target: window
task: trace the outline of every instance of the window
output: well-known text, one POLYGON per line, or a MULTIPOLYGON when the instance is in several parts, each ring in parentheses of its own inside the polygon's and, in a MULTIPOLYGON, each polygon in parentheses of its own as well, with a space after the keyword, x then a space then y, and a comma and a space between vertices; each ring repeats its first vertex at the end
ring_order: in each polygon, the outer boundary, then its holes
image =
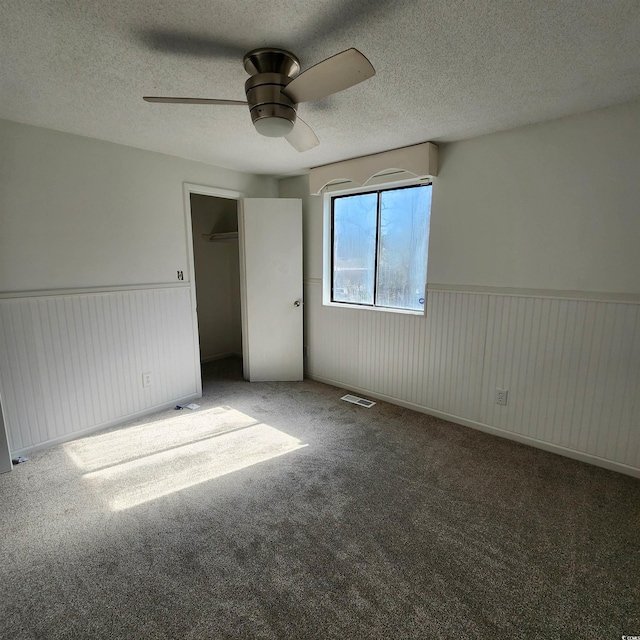
POLYGON ((421 185, 331 197, 331 302, 382 308, 423 311, 426 279, 431 197, 432 185, 421 185))

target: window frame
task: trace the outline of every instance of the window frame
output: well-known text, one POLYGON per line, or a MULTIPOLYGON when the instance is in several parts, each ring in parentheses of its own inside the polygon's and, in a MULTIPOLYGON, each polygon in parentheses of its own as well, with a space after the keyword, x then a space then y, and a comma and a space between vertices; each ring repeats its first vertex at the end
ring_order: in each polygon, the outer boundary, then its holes
POLYGON ((376 216, 375 276, 373 304, 335 301, 333 297, 334 232, 333 217, 334 207, 333 203, 336 198, 353 195, 361 195, 421 186, 433 186, 432 180, 418 180, 414 180, 389 183, 371 184, 365 186, 346 189, 336 189, 332 191, 326 191, 323 195, 324 200, 323 213, 323 296, 322 305, 344 309, 352 309, 418 316, 426 316, 428 301, 428 291, 427 282, 425 282, 424 298, 425 302, 422 310, 407 309, 396 307, 379 306, 375 304, 377 288, 379 245, 380 239, 379 229, 380 221, 380 199, 379 195, 376 216))

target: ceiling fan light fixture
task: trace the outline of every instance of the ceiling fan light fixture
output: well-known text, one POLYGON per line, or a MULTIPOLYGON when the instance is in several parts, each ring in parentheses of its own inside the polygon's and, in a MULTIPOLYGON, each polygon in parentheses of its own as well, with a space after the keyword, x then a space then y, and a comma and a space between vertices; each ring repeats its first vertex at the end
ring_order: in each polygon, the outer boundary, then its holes
POLYGON ((295 123, 286 118, 275 116, 266 116, 258 119, 254 121, 254 125, 258 133, 267 137, 286 137, 293 129, 295 123))

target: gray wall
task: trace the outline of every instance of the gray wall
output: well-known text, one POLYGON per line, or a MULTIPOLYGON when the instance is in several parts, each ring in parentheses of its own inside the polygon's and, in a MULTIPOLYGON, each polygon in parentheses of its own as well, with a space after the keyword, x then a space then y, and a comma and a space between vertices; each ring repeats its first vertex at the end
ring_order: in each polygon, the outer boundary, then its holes
POLYGON ((196 162, 88 138, 0 120, 0 291, 22 291, 85 287, 168 283, 177 281, 176 271, 182 270, 188 280, 183 183, 187 182, 239 191, 250 197, 277 196, 277 186, 274 180, 219 168, 196 162))
POLYGON ((441 170, 434 187, 428 279, 430 283, 587 291, 640 293, 640 178, 640 102, 443 146, 441 154, 441 170))

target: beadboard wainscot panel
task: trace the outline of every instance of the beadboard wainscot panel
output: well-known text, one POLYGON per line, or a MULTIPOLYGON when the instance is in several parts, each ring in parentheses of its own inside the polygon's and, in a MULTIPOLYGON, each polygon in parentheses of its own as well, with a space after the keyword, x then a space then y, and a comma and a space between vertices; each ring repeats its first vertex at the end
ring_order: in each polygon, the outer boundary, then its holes
POLYGON ((486 296, 444 292, 429 292, 427 316, 399 314, 383 311, 361 310, 322 305, 322 289, 318 281, 308 280, 305 287, 306 341, 309 351, 306 374, 311 377, 420 407, 424 407, 474 420, 479 419, 479 401, 482 390, 482 366, 488 302, 486 296))
POLYGON ((318 376, 327 377, 331 374, 339 376, 339 380, 346 379, 353 380, 358 379, 359 372, 358 361, 358 332, 357 315, 364 312, 356 310, 322 306, 321 301, 321 288, 314 280, 313 284, 305 283, 304 308, 304 325, 305 342, 309 350, 308 362, 312 367, 307 373, 315 372, 318 376))
POLYGON ((134 289, 0 298, 0 378, 9 442, 12 454, 51 445, 168 405, 178 400, 198 397, 199 366, 195 356, 191 292, 187 285, 134 289), (142 372, 152 372, 152 386, 142 386, 142 372))
POLYGON ((323 306, 321 280, 305 281, 307 375, 312 378, 449 419, 467 425, 640 477, 640 305, 636 299, 618 301, 587 294, 582 297, 564 292, 504 294, 490 290, 448 290, 441 286, 428 292, 426 317, 323 306), (509 389, 507 406, 495 404, 495 389, 509 389))
POLYGON ((603 301, 533 298, 494 295, 490 297, 481 422, 543 442, 633 467, 640 466, 639 448, 640 442, 640 329, 640 305, 603 301), (509 389, 508 406, 497 405, 493 401, 496 387, 509 389))
POLYGON ((482 386, 482 377, 488 301, 485 296, 455 292, 434 291, 428 292, 426 321, 424 326, 428 336, 429 349, 422 352, 423 366, 427 374, 422 396, 418 400, 419 405, 474 421, 479 420, 479 405, 482 386))

